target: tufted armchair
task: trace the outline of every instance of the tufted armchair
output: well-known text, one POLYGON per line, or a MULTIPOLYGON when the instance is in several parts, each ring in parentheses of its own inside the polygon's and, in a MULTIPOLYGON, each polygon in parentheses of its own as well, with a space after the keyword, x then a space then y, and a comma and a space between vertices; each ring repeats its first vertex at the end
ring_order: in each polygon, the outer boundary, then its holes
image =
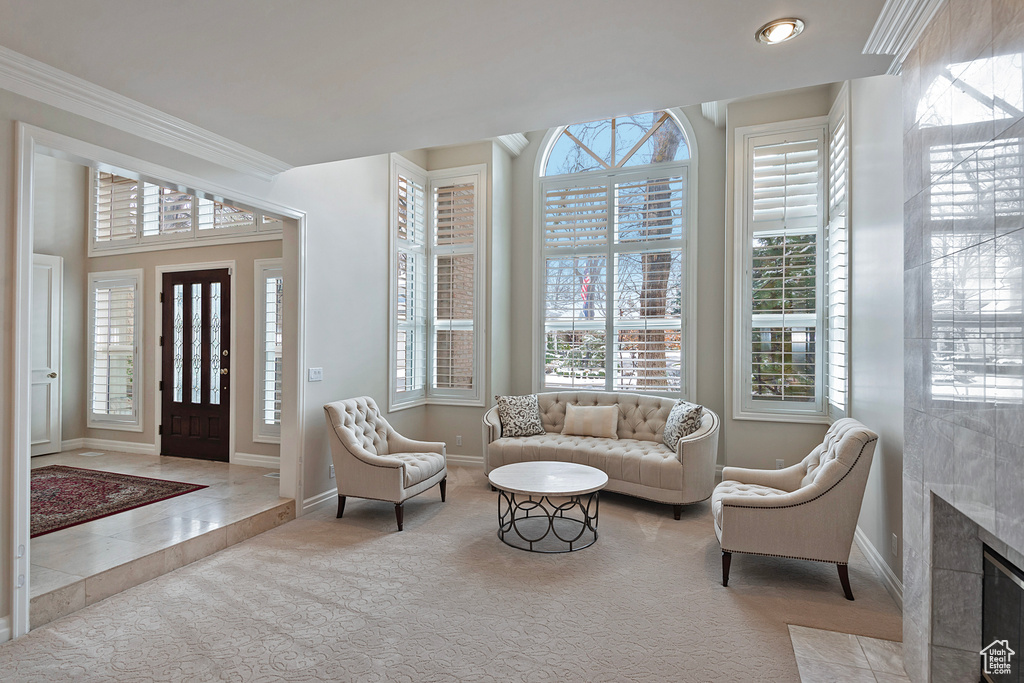
POLYGON ((727 587, 732 553, 739 552, 836 563, 846 599, 853 600, 847 565, 874 450, 878 436, 857 420, 845 418, 836 421, 827 431, 823 441, 798 464, 779 470, 761 470, 727 467, 723 469, 723 480, 712 494, 712 510, 716 532, 722 548, 723 585, 727 587))
POLYGON ((324 407, 330 436, 330 441, 338 489, 338 518, 342 517, 347 496, 394 502, 399 532, 403 529, 404 501, 439 483, 442 503, 446 496, 446 475, 445 442, 426 442, 409 439, 397 433, 381 414, 375 401, 368 396, 327 403, 324 407))

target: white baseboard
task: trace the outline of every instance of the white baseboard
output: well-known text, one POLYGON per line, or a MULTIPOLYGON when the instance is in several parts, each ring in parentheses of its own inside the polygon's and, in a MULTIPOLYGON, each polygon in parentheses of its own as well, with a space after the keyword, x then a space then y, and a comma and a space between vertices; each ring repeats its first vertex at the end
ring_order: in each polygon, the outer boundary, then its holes
POLYGON ((276 470, 280 470, 280 457, 246 453, 235 452, 230 459, 230 464, 245 465, 272 469, 276 470))
POLYGON ((332 489, 304 500, 302 507, 302 514, 304 514, 313 508, 329 500, 335 499, 338 495, 337 488, 332 488, 332 489))
POLYGON ((119 452, 148 455, 157 455, 156 444, 89 438, 80 438, 61 441, 61 451, 84 449, 119 452))
POLYGON ((902 611, 903 607, 903 585, 901 581, 890 568, 876 548, 870 541, 860 527, 857 526, 854 539, 856 543, 868 560, 874 570, 882 579, 887 590, 902 611))
POLYGON ((0 643, 10 640, 10 623, 11 621, 10 616, 0 618, 0 643))
POLYGON ((456 465, 467 466, 483 468, 484 462, 482 455, 472 455, 446 454, 446 463, 456 465))

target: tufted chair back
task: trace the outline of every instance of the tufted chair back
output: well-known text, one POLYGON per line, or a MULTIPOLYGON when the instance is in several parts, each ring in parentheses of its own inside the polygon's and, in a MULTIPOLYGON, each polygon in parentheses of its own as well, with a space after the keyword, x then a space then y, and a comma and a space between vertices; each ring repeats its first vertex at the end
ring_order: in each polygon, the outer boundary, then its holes
POLYGON ((802 461, 805 471, 800 483, 801 488, 811 485, 827 489, 844 477, 857 460, 866 444, 877 439, 877 435, 855 419, 843 418, 833 423, 827 431, 823 441, 802 461))
POLYGON ((565 421, 566 405, 571 404, 579 406, 606 406, 615 405, 620 409, 617 432, 619 438, 659 442, 662 441, 663 431, 670 412, 675 403, 675 399, 625 392, 621 393, 577 391, 578 392, 547 392, 538 394, 538 399, 542 423, 546 432, 561 432, 565 421))
POLYGON ((328 417, 338 436, 346 447, 353 451, 361 449, 375 455, 385 455, 389 453, 388 438, 393 429, 383 416, 373 398, 365 396, 328 403, 324 408, 328 417))

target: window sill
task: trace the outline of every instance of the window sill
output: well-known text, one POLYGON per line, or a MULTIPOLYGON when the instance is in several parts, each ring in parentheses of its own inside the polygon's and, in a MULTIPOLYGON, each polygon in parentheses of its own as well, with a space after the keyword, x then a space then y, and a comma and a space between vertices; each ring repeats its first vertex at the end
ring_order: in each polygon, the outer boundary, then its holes
POLYGON ((745 411, 733 411, 733 419, 737 421, 754 421, 788 423, 797 424, 810 424, 829 425, 833 421, 826 415, 815 413, 776 413, 745 411))
POLYGON ((123 431, 140 433, 144 431, 143 425, 136 423, 114 422, 103 421, 99 421, 92 419, 87 419, 87 428, 91 429, 123 431))

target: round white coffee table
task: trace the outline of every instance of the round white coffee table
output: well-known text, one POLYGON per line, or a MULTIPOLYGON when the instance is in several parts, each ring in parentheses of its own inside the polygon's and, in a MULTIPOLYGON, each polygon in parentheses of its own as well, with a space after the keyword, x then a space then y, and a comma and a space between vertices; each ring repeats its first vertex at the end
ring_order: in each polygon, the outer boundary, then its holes
POLYGON ((608 483, 608 476, 601 470, 581 464, 552 461, 533 461, 510 464, 492 470, 488 476, 491 485, 499 491, 498 510, 498 537, 509 546, 533 552, 552 553, 570 552, 588 547, 597 541, 599 492, 608 483))

